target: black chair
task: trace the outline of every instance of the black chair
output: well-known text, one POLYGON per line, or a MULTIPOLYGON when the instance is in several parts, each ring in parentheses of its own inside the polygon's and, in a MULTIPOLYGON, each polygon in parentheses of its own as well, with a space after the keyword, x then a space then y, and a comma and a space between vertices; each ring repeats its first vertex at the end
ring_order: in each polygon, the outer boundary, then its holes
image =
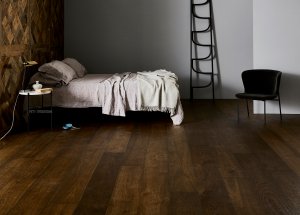
MULTIPOLYGON (((281 76, 282 72, 276 70, 262 69, 253 69, 251 70, 247 70, 242 73, 242 79, 244 87, 244 93, 240 93, 236 94, 237 98, 246 100, 248 117, 249 117, 249 113, 248 100, 258 100, 264 102, 264 120, 266 124, 266 100, 274 100, 278 97, 280 116, 280 121, 282 118, 280 96, 279 92, 281 76)), ((238 115, 239 120, 239 101, 237 107, 238 115)))

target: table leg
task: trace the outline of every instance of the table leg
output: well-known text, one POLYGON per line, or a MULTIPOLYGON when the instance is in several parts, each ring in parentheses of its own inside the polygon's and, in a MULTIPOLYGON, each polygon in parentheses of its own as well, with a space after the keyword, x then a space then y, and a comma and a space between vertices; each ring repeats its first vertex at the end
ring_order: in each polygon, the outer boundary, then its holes
POLYGON ((29 97, 30 97, 28 92, 27 97, 27 121, 28 119, 27 125, 27 129, 29 132, 30 128, 30 112, 29 101, 30 103, 29 97))
POLYGON ((53 127, 53 114, 52 101, 52 93, 51 91, 50 100, 50 104, 51 114, 50 112, 51 116, 51 130, 53 127))

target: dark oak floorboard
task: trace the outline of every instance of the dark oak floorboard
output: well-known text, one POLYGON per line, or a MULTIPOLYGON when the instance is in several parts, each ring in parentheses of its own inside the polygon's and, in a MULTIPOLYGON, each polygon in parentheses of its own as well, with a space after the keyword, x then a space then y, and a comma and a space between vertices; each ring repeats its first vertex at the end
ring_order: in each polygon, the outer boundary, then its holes
POLYGON ((247 117, 246 108, 241 104, 240 122, 237 121, 235 100, 198 100, 194 101, 183 101, 185 120, 181 126, 173 126, 168 114, 149 112, 129 112, 126 118, 95 115, 91 111, 81 123, 79 130, 63 131, 58 124, 53 130, 43 129, 35 129, 34 131, 11 134, 0 143, 0 214, 41 214, 45 215, 60 214, 128 214, 132 215, 145 214, 191 215, 214 214, 256 214, 300 214, 300 115, 284 115, 281 123, 278 115, 268 115, 266 126, 262 115, 252 115, 247 117))

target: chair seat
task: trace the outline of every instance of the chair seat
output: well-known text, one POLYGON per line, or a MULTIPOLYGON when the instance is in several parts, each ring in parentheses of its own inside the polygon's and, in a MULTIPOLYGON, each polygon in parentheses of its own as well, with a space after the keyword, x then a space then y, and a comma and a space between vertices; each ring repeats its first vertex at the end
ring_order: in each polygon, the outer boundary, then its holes
POLYGON ((263 94, 259 94, 243 93, 239 93, 235 95, 237 96, 235 97, 242 99, 258 100, 261 100, 262 101, 275 99, 278 96, 276 95, 263 94))

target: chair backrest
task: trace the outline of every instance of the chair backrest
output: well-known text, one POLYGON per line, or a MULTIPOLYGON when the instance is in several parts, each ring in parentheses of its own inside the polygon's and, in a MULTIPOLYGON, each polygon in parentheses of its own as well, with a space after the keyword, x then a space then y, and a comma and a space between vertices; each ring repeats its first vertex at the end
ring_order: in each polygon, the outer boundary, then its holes
POLYGON ((278 95, 279 94, 279 90, 281 77, 282 72, 276 70, 262 69, 254 69, 252 70, 247 70, 242 73, 242 80, 244 85, 245 93, 262 94, 274 95, 278 95))

